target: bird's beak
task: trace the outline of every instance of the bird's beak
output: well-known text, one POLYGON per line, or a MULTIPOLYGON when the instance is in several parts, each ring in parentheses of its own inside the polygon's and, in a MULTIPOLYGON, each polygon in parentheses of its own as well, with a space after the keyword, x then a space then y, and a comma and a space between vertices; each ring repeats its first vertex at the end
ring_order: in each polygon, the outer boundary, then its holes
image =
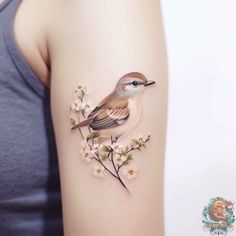
POLYGON ((149 80, 144 84, 145 87, 156 83, 155 81, 149 80))

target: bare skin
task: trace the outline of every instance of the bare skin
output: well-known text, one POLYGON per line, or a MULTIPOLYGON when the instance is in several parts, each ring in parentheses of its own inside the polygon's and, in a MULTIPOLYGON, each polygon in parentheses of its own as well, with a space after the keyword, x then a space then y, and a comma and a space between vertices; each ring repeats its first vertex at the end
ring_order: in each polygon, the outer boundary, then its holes
POLYGON ((16 16, 15 23, 15 35, 20 48, 27 61, 41 82, 51 89, 52 113, 57 144, 62 191, 63 211, 63 217, 65 236, 75 236, 79 235, 88 236, 120 235, 125 236, 160 236, 164 235, 163 210, 163 181, 167 99, 167 68, 165 44, 159 0, 151 0, 112 1, 104 0, 71 0, 67 1, 45 0, 23 0, 16 16), (97 179, 92 176, 88 167, 80 157, 80 149, 81 137, 78 132, 72 132, 69 117, 69 107, 71 103, 73 90, 79 84, 85 85, 90 91, 89 98, 95 105, 114 88, 118 78, 131 71, 140 71, 150 79, 156 80, 155 86, 143 95, 143 113, 140 123, 124 141, 128 141, 132 137, 139 134, 151 132, 152 138, 146 150, 138 154, 137 164, 140 170, 138 177, 133 181, 127 182, 131 194, 127 194, 112 178, 97 179))

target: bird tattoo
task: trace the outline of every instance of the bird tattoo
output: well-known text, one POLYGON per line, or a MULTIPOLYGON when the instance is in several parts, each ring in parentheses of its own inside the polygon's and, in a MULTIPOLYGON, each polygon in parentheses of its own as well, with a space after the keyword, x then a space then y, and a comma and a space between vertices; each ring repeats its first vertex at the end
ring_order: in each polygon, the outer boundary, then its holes
POLYGON ((92 129, 96 137, 100 138, 100 140, 104 140, 112 138, 117 139, 124 136, 129 133, 136 127, 140 120, 142 112, 141 98, 144 91, 146 87, 155 84, 155 81, 149 80, 141 73, 137 72, 131 72, 126 74, 119 79, 113 91, 98 104, 95 108, 88 116, 85 120, 75 125, 71 129, 73 130, 84 127, 88 127, 92 129))

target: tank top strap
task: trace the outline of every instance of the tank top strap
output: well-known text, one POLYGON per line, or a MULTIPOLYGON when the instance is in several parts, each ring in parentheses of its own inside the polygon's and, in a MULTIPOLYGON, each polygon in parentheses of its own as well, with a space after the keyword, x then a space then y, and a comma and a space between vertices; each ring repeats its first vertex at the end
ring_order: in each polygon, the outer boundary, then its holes
POLYGON ((0 6, 0 14, 3 14, 3 39, 6 46, 9 54, 13 63, 20 75, 30 87, 32 89, 41 97, 45 97, 46 95, 48 98, 49 90, 42 82, 41 82, 37 76, 33 71, 24 57, 16 41, 16 39, 14 33, 14 21, 17 10, 22 0, 5 0, 0 6))
POLYGON ((4 1, 0 3, 0 11, 1 11, 13 0, 4 0, 4 1))

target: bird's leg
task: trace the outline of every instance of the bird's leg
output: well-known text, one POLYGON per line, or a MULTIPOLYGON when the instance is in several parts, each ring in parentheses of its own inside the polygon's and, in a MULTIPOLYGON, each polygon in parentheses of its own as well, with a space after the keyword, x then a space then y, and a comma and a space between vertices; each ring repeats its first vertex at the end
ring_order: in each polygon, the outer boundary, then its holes
POLYGON ((116 143, 117 142, 119 137, 115 136, 114 140, 112 136, 111 137, 111 144, 116 143))
POLYGON ((113 137, 111 136, 110 140, 111 138, 111 144, 113 144, 114 140, 113 142, 113 137))

